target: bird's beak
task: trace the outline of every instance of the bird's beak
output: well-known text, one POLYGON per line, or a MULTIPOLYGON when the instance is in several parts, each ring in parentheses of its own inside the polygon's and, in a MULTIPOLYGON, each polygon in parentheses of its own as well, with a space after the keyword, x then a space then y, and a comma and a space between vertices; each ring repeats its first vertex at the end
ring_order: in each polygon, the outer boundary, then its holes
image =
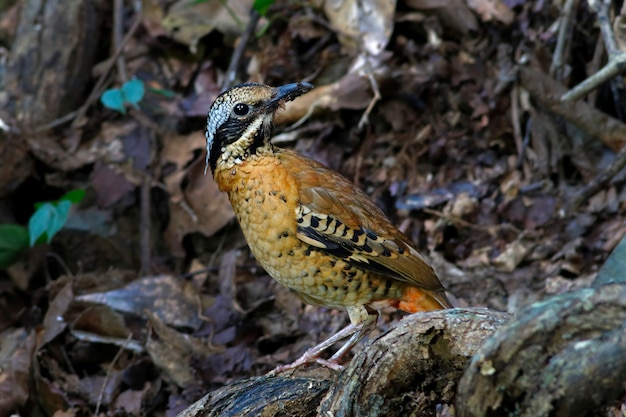
POLYGON ((274 88, 273 96, 270 102, 271 107, 279 107, 283 104, 288 101, 292 101, 299 96, 304 94, 314 88, 312 84, 305 82, 301 82, 299 83, 293 83, 274 88))

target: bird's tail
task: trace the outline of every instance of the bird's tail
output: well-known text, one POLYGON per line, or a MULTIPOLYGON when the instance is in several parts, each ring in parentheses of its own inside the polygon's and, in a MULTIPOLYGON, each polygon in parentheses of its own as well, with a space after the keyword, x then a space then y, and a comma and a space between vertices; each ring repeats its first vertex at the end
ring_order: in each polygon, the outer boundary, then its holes
POLYGON ((421 289, 414 287, 406 287, 401 298, 398 302, 397 308, 406 312, 411 313, 444 309, 453 308, 444 291, 432 291, 421 289))

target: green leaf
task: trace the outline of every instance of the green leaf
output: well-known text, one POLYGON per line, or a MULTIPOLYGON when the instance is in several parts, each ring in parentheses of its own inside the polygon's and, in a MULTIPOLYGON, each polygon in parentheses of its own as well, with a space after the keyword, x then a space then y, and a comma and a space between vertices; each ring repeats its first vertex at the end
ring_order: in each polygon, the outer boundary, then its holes
POLYGON ((28 230, 23 226, 15 224, 2 224, 0 227, 0 250, 11 249, 24 249, 28 248, 28 230))
POLYGON ((270 7, 275 1, 276 0, 255 0, 253 4, 253 8, 262 16, 266 16, 265 15, 270 7))
POLYGON ((103 105, 108 108, 115 110, 121 113, 126 114, 126 110, 124 106, 124 98, 120 89, 110 89, 105 91, 102 95, 100 99, 103 105))
POLYGON ((154 93, 162 96, 169 99, 176 97, 176 93, 170 90, 166 89, 164 89, 149 87, 149 90, 154 93))
POLYGON ((41 205, 30 218, 28 223, 29 241, 30 248, 36 244, 40 237, 44 236, 52 219, 56 214, 56 207, 51 203, 48 202, 41 205))
POLYGON ((130 104, 137 108, 138 103, 141 101, 145 93, 144 82, 136 78, 132 79, 123 84, 121 90, 124 101, 125 102, 130 104))
POLYGON ((19 253, 28 248, 29 241, 28 230, 22 226, 14 224, 4 224, 0 226, 0 268, 5 268, 11 265, 11 264, 19 254, 19 253))
POLYGON ((62 200, 57 202, 54 206, 55 210, 47 229, 47 240, 49 244, 54 235, 56 235, 62 228, 65 224, 68 218, 72 203, 67 200, 62 200))
POLYGON ((73 203, 79 203, 85 197, 85 190, 77 189, 68 192, 55 201, 43 202, 35 203, 36 210, 29 220, 28 226, 29 244, 31 247, 45 240, 48 244, 52 239, 63 227, 66 223, 73 203))
POLYGON ((81 202, 83 199, 85 195, 85 190, 79 189, 75 189, 77 190, 72 190, 68 192, 59 198, 58 201, 66 200, 76 204, 81 202))
POLYGON ((62 200, 57 202, 47 202, 42 204, 31 217, 28 224, 29 238, 29 243, 32 248, 43 236, 45 240, 48 244, 56 234, 63 227, 67 220, 72 203, 68 200, 62 200))

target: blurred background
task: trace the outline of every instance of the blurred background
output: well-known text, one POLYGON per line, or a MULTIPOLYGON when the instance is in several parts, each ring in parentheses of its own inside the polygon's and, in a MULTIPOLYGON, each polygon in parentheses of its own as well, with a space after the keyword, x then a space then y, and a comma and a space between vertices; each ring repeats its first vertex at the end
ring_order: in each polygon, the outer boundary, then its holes
MULTIPOLYGON (((547 296, 589 286, 604 261, 623 236, 626 193, 621 149, 626 140, 624 80, 617 74, 626 35, 621 2, 518 0, 231 0, 46 0, 0 0, 0 366, 6 377, 0 379, 0 415, 173 415, 208 391, 292 360, 348 323, 347 314, 306 305, 274 281, 254 262, 226 199, 205 172, 205 125, 208 108, 223 89, 246 80, 275 85, 309 81, 317 88, 287 106, 276 118, 276 146, 291 147, 337 170, 361 187, 433 262, 456 307, 481 306, 512 313, 547 296)), ((381 332, 403 314, 389 311, 379 327, 381 332)))

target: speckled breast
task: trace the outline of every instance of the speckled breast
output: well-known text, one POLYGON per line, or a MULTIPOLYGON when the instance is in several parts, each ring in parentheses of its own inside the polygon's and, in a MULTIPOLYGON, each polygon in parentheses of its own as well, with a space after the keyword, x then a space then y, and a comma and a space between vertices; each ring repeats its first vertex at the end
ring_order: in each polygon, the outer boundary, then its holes
POLYGON ((280 168, 280 163, 276 159, 253 156, 240 165, 222 173, 221 184, 228 184, 225 188, 252 253, 264 269, 277 281, 298 293, 307 302, 334 308, 342 309, 349 305, 366 304, 373 300, 400 295, 402 287, 399 282, 366 271, 301 241, 296 236, 297 224, 295 218, 295 211, 298 204, 298 185, 288 171, 280 168))

